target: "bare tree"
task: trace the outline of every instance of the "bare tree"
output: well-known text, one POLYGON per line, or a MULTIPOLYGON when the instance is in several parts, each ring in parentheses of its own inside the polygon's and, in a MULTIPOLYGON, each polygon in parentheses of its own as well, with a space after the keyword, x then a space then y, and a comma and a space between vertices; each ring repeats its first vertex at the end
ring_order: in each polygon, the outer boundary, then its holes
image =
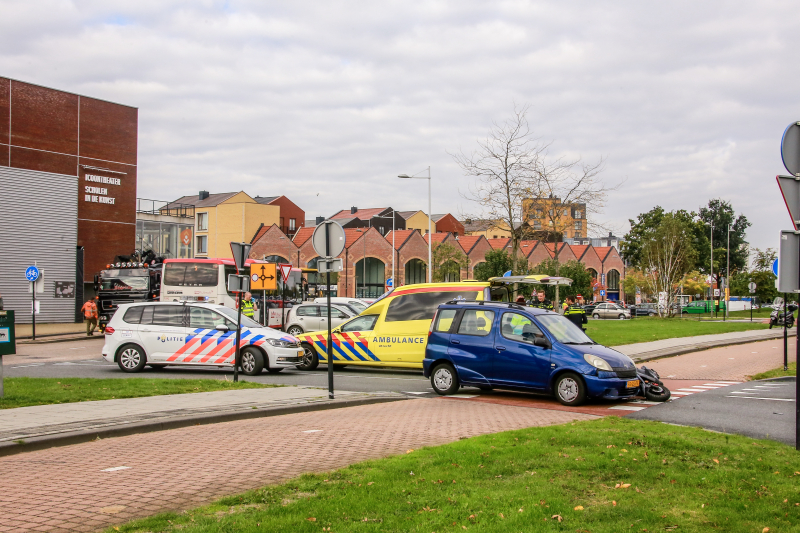
POLYGON ((526 117, 528 106, 519 108, 515 105, 512 117, 501 124, 494 123, 485 140, 478 140, 478 149, 468 155, 462 151, 451 155, 467 176, 478 178, 462 196, 478 204, 483 212, 475 218, 487 218, 498 222, 508 227, 511 235, 511 248, 512 270, 518 271, 519 251, 519 235, 517 231, 523 220, 522 201, 529 189, 531 181, 536 179, 541 155, 548 147, 533 137, 526 117))
POLYGON ((643 244, 642 252, 645 269, 644 273, 652 293, 659 295, 659 303, 665 298, 665 308, 659 305, 659 316, 672 313, 672 307, 677 291, 684 276, 695 264, 697 253, 693 245, 692 234, 687 225, 670 213, 666 215, 659 226, 643 244))

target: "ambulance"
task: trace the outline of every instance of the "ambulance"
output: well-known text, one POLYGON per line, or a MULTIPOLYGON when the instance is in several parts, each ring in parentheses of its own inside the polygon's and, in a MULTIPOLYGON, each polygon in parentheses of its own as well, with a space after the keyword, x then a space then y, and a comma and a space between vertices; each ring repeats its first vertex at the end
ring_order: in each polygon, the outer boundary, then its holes
POLYGON ((302 370, 313 370, 321 363, 327 364, 330 358, 334 364, 410 368, 422 368, 430 324, 439 305, 451 301, 509 301, 515 286, 519 284, 560 285, 571 285, 571 279, 543 275, 492 277, 488 282, 472 281, 448 283, 415 284, 398 287, 387 292, 358 316, 332 330, 332 350, 327 347, 327 331, 310 332, 298 335, 303 351, 302 359, 296 367, 302 370))

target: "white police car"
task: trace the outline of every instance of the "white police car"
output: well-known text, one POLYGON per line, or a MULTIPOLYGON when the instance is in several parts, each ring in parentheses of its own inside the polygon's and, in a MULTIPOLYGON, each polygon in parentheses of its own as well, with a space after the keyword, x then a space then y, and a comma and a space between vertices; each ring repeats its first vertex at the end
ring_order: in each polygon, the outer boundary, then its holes
MULTIPOLYGON (((105 329, 105 343, 102 353, 105 361, 116 362, 124 372, 139 372, 147 365, 157 367, 172 365, 232 367, 234 363, 236 330, 236 311, 220 305, 167 302, 151 302, 120 305, 105 329)), ((293 367, 301 360, 303 350, 298 339, 285 333, 265 327, 246 317, 241 316, 241 370, 248 375, 259 375, 265 367, 269 373, 276 373, 288 367, 293 367)))

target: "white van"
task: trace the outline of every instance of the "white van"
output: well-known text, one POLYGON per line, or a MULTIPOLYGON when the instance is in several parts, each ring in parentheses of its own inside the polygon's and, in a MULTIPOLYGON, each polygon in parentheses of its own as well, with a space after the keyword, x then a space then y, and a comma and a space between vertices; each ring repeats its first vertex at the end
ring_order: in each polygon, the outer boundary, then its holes
MULTIPOLYGON (((357 298, 339 297, 331 297, 330 300, 332 304, 346 304, 354 308, 359 314, 365 310, 370 304, 362 300, 357 298)), ((314 303, 327 304, 327 297, 319 297, 314 300, 314 303)))

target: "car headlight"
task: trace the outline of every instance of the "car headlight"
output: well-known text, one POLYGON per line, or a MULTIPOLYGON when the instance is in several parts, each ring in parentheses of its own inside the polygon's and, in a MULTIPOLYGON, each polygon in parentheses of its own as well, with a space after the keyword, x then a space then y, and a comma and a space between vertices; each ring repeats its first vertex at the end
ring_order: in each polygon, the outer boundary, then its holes
POLYGON ((277 339, 266 339, 266 342, 275 347, 279 347, 286 348, 294 347, 294 343, 291 343, 283 340, 277 339))
POLYGON ((595 355, 591 354, 584 354, 585 361, 599 370, 608 371, 613 371, 612 368, 607 361, 595 355))

